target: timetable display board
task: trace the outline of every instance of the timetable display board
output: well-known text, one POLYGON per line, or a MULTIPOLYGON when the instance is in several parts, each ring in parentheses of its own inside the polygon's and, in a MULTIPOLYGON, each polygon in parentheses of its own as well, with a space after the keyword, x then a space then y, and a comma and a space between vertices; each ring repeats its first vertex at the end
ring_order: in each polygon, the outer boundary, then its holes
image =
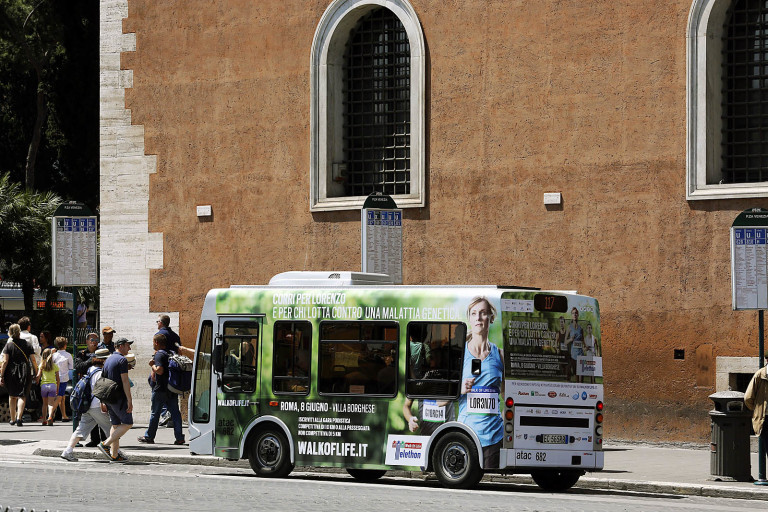
POLYGON ((743 211, 736 219, 731 228, 731 265, 732 287, 732 302, 734 310, 768 309, 768 210, 755 208, 743 211))
POLYGON ((82 286, 94 286, 98 284, 97 247, 97 217, 92 215, 90 211, 86 206, 79 203, 66 203, 58 208, 52 219, 52 265, 53 285, 67 287, 82 286))
POLYGON ((395 284, 402 284, 402 210, 397 208, 391 197, 384 195, 373 195, 368 197, 362 210, 361 221, 361 239, 362 271, 389 275, 395 284))

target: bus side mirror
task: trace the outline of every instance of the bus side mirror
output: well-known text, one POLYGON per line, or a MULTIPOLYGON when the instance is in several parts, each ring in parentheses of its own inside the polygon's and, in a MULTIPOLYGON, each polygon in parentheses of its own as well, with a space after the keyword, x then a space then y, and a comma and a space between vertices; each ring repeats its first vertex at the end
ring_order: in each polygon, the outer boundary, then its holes
POLYGON ((471 371, 472 375, 476 376, 480 375, 481 371, 481 367, 482 361, 476 358, 471 360, 471 371))
POLYGON ((222 373, 224 368, 224 352, 222 342, 220 338, 216 338, 213 354, 213 368, 216 373, 222 373))

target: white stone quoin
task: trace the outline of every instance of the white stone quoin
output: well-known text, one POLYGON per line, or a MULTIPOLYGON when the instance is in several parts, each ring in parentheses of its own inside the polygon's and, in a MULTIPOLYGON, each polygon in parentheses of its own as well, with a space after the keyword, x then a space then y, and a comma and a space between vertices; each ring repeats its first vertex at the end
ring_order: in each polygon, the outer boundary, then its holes
MULTIPOLYGON (((131 112, 125 109, 125 88, 132 87, 132 70, 120 70, 120 52, 135 51, 136 39, 134 34, 122 34, 122 21, 128 14, 128 0, 100 0, 100 310, 101 329, 108 324, 117 331, 115 338, 124 337, 134 340, 133 351, 137 358, 137 366, 129 375, 135 385, 132 389, 134 401, 134 420, 138 423, 148 423, 150 407, 150 393, 146 378, 149 373, 148 361, 152 354, 152 336, 157 331, 156 320, 159 313, 149 311, 150 281, 150 270, 163 268, 163 233, 149 233, 148 225, 149 176, 156 171, 156 156, 144 154, 144 128, 131 124, 131 112)), ((167 312, 171 318, 171 325, 178 333, 178 313, 167 312)))

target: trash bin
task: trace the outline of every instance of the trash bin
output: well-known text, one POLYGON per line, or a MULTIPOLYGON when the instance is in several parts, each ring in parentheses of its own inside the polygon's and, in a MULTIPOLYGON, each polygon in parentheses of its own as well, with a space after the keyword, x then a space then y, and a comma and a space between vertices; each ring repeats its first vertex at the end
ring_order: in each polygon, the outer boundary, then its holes
POLYGON ((751 476, 750 451, 751 413, 744 403, 744 393, 733 391, 724 391, 712 394, 708 397, 713 400, 715 408, 709 412, 711 420, 711 450, 710 471, 711 475, 734 481, 753 481, 751 476))

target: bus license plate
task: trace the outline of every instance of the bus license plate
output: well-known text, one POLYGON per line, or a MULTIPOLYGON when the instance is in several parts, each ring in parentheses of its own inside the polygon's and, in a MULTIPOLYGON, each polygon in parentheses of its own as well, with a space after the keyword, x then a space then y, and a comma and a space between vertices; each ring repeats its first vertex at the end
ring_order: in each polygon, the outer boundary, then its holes
POLYGON ((567 444, 567 435, 563 434, 542 434, 542 442, 546 444, 567 444))

